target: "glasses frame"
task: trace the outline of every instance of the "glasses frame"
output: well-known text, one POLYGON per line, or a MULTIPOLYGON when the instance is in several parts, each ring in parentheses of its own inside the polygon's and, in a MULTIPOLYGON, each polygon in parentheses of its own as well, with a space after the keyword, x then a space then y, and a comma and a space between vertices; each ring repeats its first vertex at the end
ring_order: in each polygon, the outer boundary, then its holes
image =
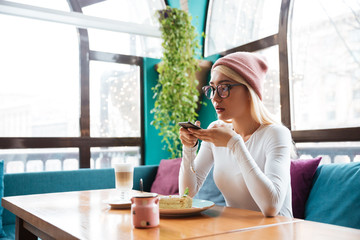
POLYGON ((230 90, 235 86, 240 86, 245 84, 237 83, 235 84, 219 84, 215 87, 209 85, 202 87, 202 90, 204 94, 207 98, 211 100, 212 99, 216 96, 215 95, 214 93, 216 88, 217 95, 222 99, 225 99, 229 97, 230 95, 230 90), (226 97, 222 97, 219 93, 219 86, 226 86, 228 88, 227 93, 228 91, 228 95, 226 97), (210 87, 212 91, 212 97, 208 97, 206 94, 206 90, 207 92, 210 87))

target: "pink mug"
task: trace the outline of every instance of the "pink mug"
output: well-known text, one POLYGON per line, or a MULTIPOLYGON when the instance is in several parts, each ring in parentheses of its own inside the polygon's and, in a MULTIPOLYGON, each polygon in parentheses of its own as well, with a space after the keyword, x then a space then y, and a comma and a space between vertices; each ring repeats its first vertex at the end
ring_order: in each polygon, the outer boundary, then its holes
POLYGON ((131 198, 131 202, 132 224, 135 228, 148 228, 157 227, 159 224, 159 199, 157 194, 153 194, 151 193, 147 194, 145 193, 140 195, 134 196, 131 198))

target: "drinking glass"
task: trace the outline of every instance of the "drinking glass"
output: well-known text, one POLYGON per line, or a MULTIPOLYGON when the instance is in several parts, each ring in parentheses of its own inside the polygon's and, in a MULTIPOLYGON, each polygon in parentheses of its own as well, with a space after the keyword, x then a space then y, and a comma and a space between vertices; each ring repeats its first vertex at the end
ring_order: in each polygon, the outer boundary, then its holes
POLYGON ((120 196, 121 200, 129 200, 129 193, 131 189, 132 191, 133 185, 133 165, 130 163, 118 163, 114 164, 115 173, 116 187, 120 192, 120 196))

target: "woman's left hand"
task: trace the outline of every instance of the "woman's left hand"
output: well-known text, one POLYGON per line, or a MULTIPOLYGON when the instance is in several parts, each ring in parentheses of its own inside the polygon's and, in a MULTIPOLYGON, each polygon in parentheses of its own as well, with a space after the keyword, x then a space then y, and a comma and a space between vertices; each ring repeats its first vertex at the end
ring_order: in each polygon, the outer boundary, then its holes
POLYGON ((213 143, 215 146, 220 147, 226 147, 228 142, 236 133, 231 129, 225 126, 217 124, 215 124, 212 128, 208 129, 197 129, 189 128, 189 130, 192 134, 194 136, 204 141, 213 143))

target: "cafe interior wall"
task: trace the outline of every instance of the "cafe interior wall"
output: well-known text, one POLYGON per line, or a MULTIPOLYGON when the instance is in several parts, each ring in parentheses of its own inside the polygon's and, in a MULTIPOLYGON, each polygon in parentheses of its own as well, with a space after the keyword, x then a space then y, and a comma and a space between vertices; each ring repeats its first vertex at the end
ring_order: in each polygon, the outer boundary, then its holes
MULTIPOLYGON (((151 109, 154 107, 154 103, 152 87, 155 86, 158 78, 158 74, 155 69, 155 65, 161 61, 159 59, 149 58, 144 58, 144 132, 145 160, 144 165, 158 165, 162 159, 170 159, 170 154, 164 147, 164 143, 161 143, 162 137, 158 135, 159 131, 155 129, 155 127, 150 124, 153 119, 153 114, 150 114, 151 109)), ((206 19, 207 13, 208 0, 188 0, 189 13, 192 17, 192 24, 196 27, 198 34, 199 44, 201 48, 201 52, 203 52, 204 39, 201 37, 203 32, 205 32, 206 19)), ((206 103, 206 106, 202 105, 199 111, 199 115, 198 120, 200 121, 203 128, 207 128, 210 123, 216 119, 216 113, 213 108, 211 102, 204 98, 201 99, 206 103)), ((168 0, 167 2, 171 7, 180 9, 180 0, 168 0)), ((213 55, 203 59, 213 62, 220 57, 218 55, 213 55)))

